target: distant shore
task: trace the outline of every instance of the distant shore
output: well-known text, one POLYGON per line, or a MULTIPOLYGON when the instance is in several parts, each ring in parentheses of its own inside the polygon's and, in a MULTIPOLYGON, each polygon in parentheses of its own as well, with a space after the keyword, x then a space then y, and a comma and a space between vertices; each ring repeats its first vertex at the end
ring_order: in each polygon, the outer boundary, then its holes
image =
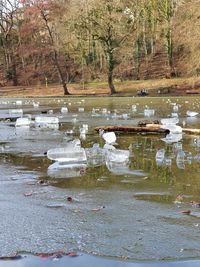
MULTIPOLYGON (((155 80, 121 81, 115 81, 116 93, 112 96, 141 96, 141 92, 146 91, 148 96, 171 96, 200 95, 200 77, 193 77, 189 78, 163 79, 155 80)), ((63 91, 62 85, 58 84, 50 84, 46 86, 45 85, 13 86, 6 86, 0 87, 0 97, 37 97, 48 96, 52 97, 59 96, 64 96, 63 91)), ((109 90, 108 86, 106 82, 90 82, 92 83, 79 84, 81 83, 72 84, 68 84, 68 88, 71 96, 105 96, 109 95, 109 90)))

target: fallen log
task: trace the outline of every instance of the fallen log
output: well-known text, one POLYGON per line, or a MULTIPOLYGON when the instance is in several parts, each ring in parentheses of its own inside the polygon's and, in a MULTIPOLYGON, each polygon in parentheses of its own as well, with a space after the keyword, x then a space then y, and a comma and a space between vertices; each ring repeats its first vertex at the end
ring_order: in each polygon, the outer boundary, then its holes
POLYGON ((200 94, 200 90, 196 89, 194 90, 186 90, 186 94, 200 94))
POLYGON ((160 124, 159 120, 150 120, 144 119, 146 120, 142 120, 138 122, 137 126, 142 127, 144 127, 148 124, 154 124, 155 126, 155 124, 159 125, 160 124))
MULTIPOLYGON (((182 128, 182 132, 188 134, 193 134, 200 135, 200 129, 185 128, 182 128)), ((155 126, 154 124, 147 124, 146 127, 150 127, 155 126)), ((162 128, 162 125, 158 125, 156 126, 162 128)))
MULTIPOLYGON (((163 130, 162 125, 156 124, 147 124, 147 125, 143 127, 135 126, 118 126, 114 125, 100 126, 96 127, 95 130, 97 132, 102 129, 103 130, 106 132, 110 132, 112 131, 117 132, 136 133, 157 133, 161 134, 163 133, 168 134, 169 132, 169 130, 168 129, 164 129, 163 130)), ((190 134, 200 135, 200 129, 194 129, 186 128, 182 128, 183 133, 190 134)))
POLYGON ((200 135, 200 129, 196 129, 186 128, 182 128, 183 133, 190 134, 200 135))
POLYGON ((102 129, 106 132, 114 131, 115 132, 124 132, 141 133, 165 133, 165 134, 169 133, 169 130, 167 129, 163 129, 157 125, 153 124, 153 125, 149 127, 145 126, 146 127, 130 126, 111 126, 113 125, 107 126, 99 126, 95 128, 95 132, 96 130, 97 132, 101 129, 102 129))

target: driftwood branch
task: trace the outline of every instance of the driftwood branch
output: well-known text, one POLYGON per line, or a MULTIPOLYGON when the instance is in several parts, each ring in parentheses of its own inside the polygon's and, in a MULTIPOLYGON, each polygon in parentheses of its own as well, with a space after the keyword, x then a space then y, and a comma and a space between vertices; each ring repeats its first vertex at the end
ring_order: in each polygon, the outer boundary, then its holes
MULTIPOLYGON (((186 128, 182 128, 182 132, 188 134, 193 134, 200 135, 200 129, 196 129, 186 128)), ((153 124, 148 124, 145 126, 149 128, 150 127, 154 127, 155 125, 153 124)), ((158 127, 158 128, 162 128, 162 125, 156 125, 158 127)))
POLYGON ((98 130, 102 129, 107 132, 111 131, 118 132, 124 132, 141 133, 165 133, 165 134, 169 133, 169 130, 160 128, 156 125, 150 126, 151 127, 144 126, 146 127, 130 126, 114 126, 110 125, 112 126, 99 126, 95 128, 95 131, 100 131, 98 130))
MULTIPOLYGON (((99 126, 95 128, 95 132, 96 130, 97 132, 101 129, 102 129, 106 132, 114 131, 115 132, 135 133, 163 133, 168 134, 169 132, 169 130, 168 129, 164 129, 163 130, 162 125, 156 124, 148 124, 145 126, 141 126, 143 127, 137 126, 119 126, 113 125, 115 126, 110 125, 106 126, 99 126)), ((186 128, 182 128, 182 132, 187 134, 191 134, 200 135, 200 129, 194 129, 186 128)))

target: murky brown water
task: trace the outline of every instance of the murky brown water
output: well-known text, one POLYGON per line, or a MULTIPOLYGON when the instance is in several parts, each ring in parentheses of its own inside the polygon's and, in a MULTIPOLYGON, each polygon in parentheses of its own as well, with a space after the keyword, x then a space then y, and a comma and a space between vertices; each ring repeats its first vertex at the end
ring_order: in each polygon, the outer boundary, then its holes
POLYGON ((160 139, 165 136, 155 135, 149 135, 117 134, 117 149, 127 149, 131 146, 132 154, 128 171, 120 168, 109 169, 104 165, 100 166, 74 169, 68 168, 59 170, 48 168, 54 163, 46 157, 45 152, 51 148, 62 147, 69 141, 79 137, 79 127, 83 124, 89 124, 89 131, 85 139, 81 141, 82 147, 87 148, 98 142, 102 148, 104 141, 94 130, 96 126, 113 124, 136 125, 139 120, 144 119, 144 110, 146 105, 155 110, 155 115, 151 118, 156 119, 169 117, 174 111, 173 107, 175 103, 179 105, 178 113, 180 124, 184 123, 188 128, 200 128, 200 116, 193 118, 186 118, 186 110, 199 111, 200 98, 171 98, 171 100, 158 98, 103 98, 33 99, 40 102, 39 108, 34 108, 32 99, 22 99, 22 105, 16 105, 16 99, 0 99, 0 153, 0 215, 2 219, 0 226, 0 254, 7 255, 17 251, 36 252, 49 252, 61 250, 67 251, 74 250, 114 257, 123 256, 138 260, 153 260, 198 258, 200 249, 200 209, 198 203, 200 203, 200 156, 200 149, 197 145, 197 136, 183 134, 183 138, 179 142, 185 154, 184 162, 180 164, 176 163, 177 148, 175 144, 167 144, 160 139), (32 127, 25 129, 15 129, 15 119, 9 120, 9 109, 22 108, 25 115, 31 114, 33 121, 35 116, 53 110, 53 116, 58 116, 60 121, 59 129, 44 129, 32 127), (157 164, 155 158, 158 149, 165 149, 165 155, 170 162, 161 165, 157 164), (67 105, 69 112, 61 115, 60 108, 67 105), (183 215, 183 210, 191 210, 191 215, 183 215), (137 112, 132 112, 131 106, 137 104, 137 112), (70 135, 66 132, 73 129, 74 134, 70 135), (100 110, 92 113, 93 108, 100 110), (84 108, 84 112, 80 112, 80 108, 84 108), (70 196, 73 201, 68 201, 70 196))

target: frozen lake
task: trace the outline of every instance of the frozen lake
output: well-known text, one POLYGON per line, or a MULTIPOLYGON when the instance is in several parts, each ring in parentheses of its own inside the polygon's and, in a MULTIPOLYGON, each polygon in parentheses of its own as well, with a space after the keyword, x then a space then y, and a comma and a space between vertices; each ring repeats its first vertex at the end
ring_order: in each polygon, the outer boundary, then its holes
POLYGON ((2 219, 0 226, 0 255, 8 255, 18 252, 27 252, 34 253, 41 252, 74 251, 111 257, 124 257, 133 260, 157 260, 198 259, 200 250, 200 143, 198 136, 183 134, 179 142, 165 142, 165 135, 135 134, 117 134, 116 148, 131 151, 128 168, 117 166, 111 168, 104 164, 93 166, 62 168, 58 169, 50 167, 55 163, 47 158, 46 153, 49 149, 64 147, 71 141, 75 139, 80 139, 82 148, 90 148, 97 142, 102 148, 105 142, 99 134, 94 131, 95 127, 101 125, 137 125, 138 121, 145 119, 158 120, 178 115, 179 121, 178 125, 190 128, 200 128, 200 115, 193 117, 186 117, 186 111, 199 111, 200 98, 128 98, 96 97, 92 98, 0 99, 0 199, 0 215, 2 219), (59 125, 51 129, 43 127, 36 127, 34 121, 36 116, 53 116, 59 118, 59 125), (15 113, 22 108, 24 117, 30 117, 32 122, 30 127, 15 127, 16 118, 23 116, 15 113), (163 148, 165 152, 165 159, 160 165, 156 160, 156 152, 163 148), (83 124, 87 124, 89 128, 88 133, 80 136, 80 128, 83 124), (184 160, 177 162, 177 155, 179 150, 184 151, 184 160), (156 111, 149 118, 143 111, 148 108, 156 111), (61 107, 68 107, 68 112, 61 113, 61 107), (182 212, 189 210, 191 214, 187 215, 182 212))

